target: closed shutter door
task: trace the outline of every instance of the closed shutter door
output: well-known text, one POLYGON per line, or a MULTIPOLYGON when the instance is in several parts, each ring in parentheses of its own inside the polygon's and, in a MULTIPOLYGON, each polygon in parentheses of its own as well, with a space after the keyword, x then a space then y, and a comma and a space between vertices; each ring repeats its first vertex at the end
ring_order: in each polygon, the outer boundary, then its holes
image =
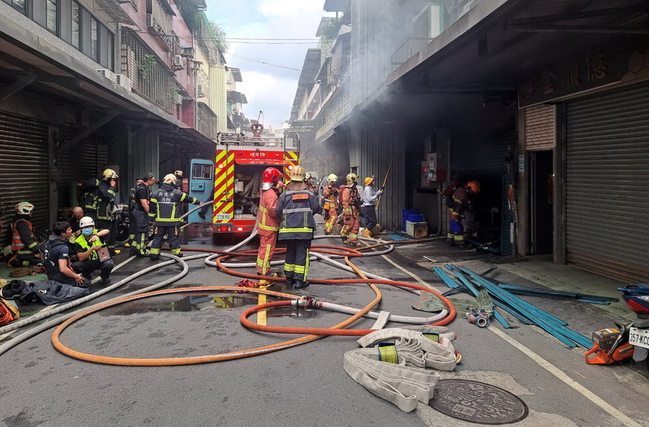
POLYGON ((0 179, 1 185, 0 202, 3 209, 3 231, 0 237, 0 241, 4 245, 8 244, 10 239, 8 230, 15 213, 14 206, 21 201, 27 201, 35 205, 32 218, 32 223, 39 232, 49 227, 48 172, 48 124, 21 117, 0 112, 0 179))
POLYGON ((566 238, 567 260, 579 267, 601 275, 628 282, 649 280, 649 269, 647 265, 647 244, 649 237, 649 119, 649 86, 645 84, 590 98, 567 103, 566 216, 566 238))
POLYGON ((108 164, 108 156, 109 146, 106 142, 95 140, 86 140, 69 149, 58 156, 58 165, 60 170, 59 193, 59 197, 58 204, 60 208, 71 207, 77 205, 78 190, 77 185, 80 180, 85 180, 91 178, 99 178, 103 170, 108 164))

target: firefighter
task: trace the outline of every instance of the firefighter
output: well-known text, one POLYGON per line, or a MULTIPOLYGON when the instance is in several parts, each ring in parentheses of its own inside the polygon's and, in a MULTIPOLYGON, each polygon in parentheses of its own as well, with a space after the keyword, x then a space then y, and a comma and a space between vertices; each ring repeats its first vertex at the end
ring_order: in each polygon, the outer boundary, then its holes
POLYGON ((317 195, 317 192, 314 186, 312 181, 312 177, 310 173, 307 173, 306 172, 304 181, 307 189, 317 195))
POLYGON ((327 235, 331 235, 338 216, 337 211, 338 207, 339 191, 335 184, 338 179, 336 175, 332 173, 327 178, 328 183, 323 190, 323 196, 325 200, 323 209, 328 212, 328 217, 324 226, 324 233, 327 235))
POLYGON ((97 218, 98 198, 97 193, 97 189, 101 183, 97 178, 93 178, 85 180, 82 198, 80 205, 83 209, 84 215, 93 218, 96 222, 97 218))
POLYGON ((340 235, 343 242, 351 246, 361 246, 358 241, 359 223, 359 219, 360 209, 362 202, 358 189, 357 180, 357 176, 353 173, 349 173, 346 178, 347 183, 342 193, 342 204, 344 225, 341 230, 340 235))
POLYGON ((78 261, 72 262, 72 268, 75 272, 79 272, 83 277, 89 281, 92 279, 92 272, 96 270, 100 270, 101 284, 107 286, 110 282, 110 274, 114 267, 114 261, 110 259, 101 260, 97 251, 102 248, 103 244, 100 238, 109 234, 109 230, 99 230, 95 229, 95 224, 91 217, 83 217, 79 222, 81 233, 82 234, 75 239, 74 250, 78 261))
POLYGON ((463 246, 465 245, 464 228, 462 222, 467 205, 469 195, 474 194, 478 194, 480 191, 480 184, 474 180, 468 182, 463 186, 459 186, 453 193, 453 205, 451 213, 451 219, 449 225, 450 231, 452 234, 454 240, 448 244, 463 246))
POLYGON ((146 240, 148 236, 149 228, 149 217, 151 193, 150 187, 156 182, 154 174, 148 171, 142 179, 137 181, 136 187, 132 190, 129 202, 129 208, 130 220, 129 224, 131 241, 130 255, 140 257, 146 255, 146 240))
POLYGON ((15 219, 11 226, 12 235, 11 248, 15 256, 11 258, 10 264, 15 267, 36 265, 42 262, 39 245, 39 243, 34 235, 33 226, 30 220, 35 205, 25 201, 16 204, 15 209, 16 214, 15 219))
POLYGON ((276 212, 279 191, 278 184, 283 175, 278 169, 271 167, 264 170, 262 178, 262 190, 257 221, 258 233, 260 237, 260 243, 256 265, 256 270, 259 275, 268 276, 271 268, 270 262, 276 249, 276 244, 279 227, 279 218, 276 212))
POLYGON ((109 229, 109 234, 107 240, 107 246, 111 255, 117 255, 122 252, 116 249, 117 236, 118 232, 118 224, 116 215, 117 209, 115 202, 115 197, 117 193, 117 182, 118 176, 114 170, 108 168, 103 171, 102 175, 102 179, 96 191, 97 201, 97 219, 96 224, 99 229, 109 229))
POLYGON ((383 189, 376 191, 372 186, 375 177, 366 177, 364 180, 365 187, 363 193, 363 199, 362 210, 367 222, 366 227, 363 231, 363 237, 371 238, 373 235, 372 231, 377 224, 377 217, 375 207, 377 199, 383 194, 383 189))
POLYGON ((201 203, 197 199, 188 195, 177 188, 177 177, 173 174, 169 174, 164 177, 161 188, 157 190, 152 194, 149 207, 149 219, 154 221, 154 234, 150 251, 150 256, 151 260, 158 260, 160 253, 164 236, 167 235, 171 255, 182 256, 179 237, 181 222, 179 208, 184 202, 195 204, 201 203))
POLYGON ((319 213, 320 209, 317 198, 312 192, 307 189, 304 181, 305 171, 303 167, 298 165, 289 172, 290 182, 287 186, 286 191, 279 197, 276 209, 277 214, 281 221, 279 230, 278 239, 286 242, 286 255, 284 269, 287 285, 292 286, 296 289, 304 288, 310 285, 307 280, 308 276, 310 251, 311 243, 316 225, 314 214, 319 213))

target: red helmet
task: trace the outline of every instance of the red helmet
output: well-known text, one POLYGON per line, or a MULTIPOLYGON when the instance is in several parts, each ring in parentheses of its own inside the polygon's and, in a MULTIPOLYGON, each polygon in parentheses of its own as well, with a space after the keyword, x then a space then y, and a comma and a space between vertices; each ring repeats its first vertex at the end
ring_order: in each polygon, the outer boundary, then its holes
POLYGON ((262 182, 265 183, 277 183, 283 175, 282 174, 278 169, 271 167, 268 168, 263 171, 263 177, 262 182))

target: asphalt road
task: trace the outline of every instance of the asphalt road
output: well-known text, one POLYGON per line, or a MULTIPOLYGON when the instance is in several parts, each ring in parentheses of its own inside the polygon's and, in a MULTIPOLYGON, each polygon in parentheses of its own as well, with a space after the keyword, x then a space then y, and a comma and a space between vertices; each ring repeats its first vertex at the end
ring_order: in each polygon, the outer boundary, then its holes
MULTIPOLYGON (((51 346, 51 329, 16 346, 0 357, 3 372, 0 387, 0 421, 8 426, 258 426, 467 426, 475 424, 453 419, 421 403, 416 411, 406 413, 384 400, 373 395, 350 378, 343 369, 343 353, 358 347, 354 337, 329 337, 280 351, 241 359, 196 365, 157 367, 115 366, 86 362, 63 355, 51 346)), ((500 387, 521 398, 529 408, 529 416, 514 425, 609 426, 648 425, 649 379, 641 366, 591 366, 584 363, 583 349, 569 349, 539 329, 511 321, 518 327, 506 330, 494 323, 486 330, 467 323, 463 315, 463 301, 470 301, 469 296, 457 295, 456 306, 460 315, 448 328, 459 335, 455 345, 464 358, 453 372, 440 372, 441 378, 474 380, 500 387)), ((74 323, 63 332, 60 341, 73 350, 99 355, 134 358, 179 358, 233 352, 295 339, 295 335, 252 332, 243 327, 238 319, 243 310, 257 303, 258 297, 243 293, 202 292, 169 294, 133 301, 95 313, 74 323)), ((411 275, 441 291, 448 290, 422 260, 423 253, 440 257, 440 249, 431 242, 398 247, 386 257, 371 257, 353 260, 360 269, 392 279, 418 283, 411 275)), ((327 285, 314 283, 302 293, 340 304, 363 308, 375 295, 366 284, 327 285)), ((268 312, 268 325, 328 327, 343 321, 349 316, 321 310, 298 310, 288 308, 268 312)), ((205 265, 203 259, 187 261, 190 273, 170 287, 231 286, 241 280, 205 265)), ((411 308, 419 298, 410 292, 381 285, 382 301, 378 309, 411 316, 426 315, 411 308)), ((115 292, 114 296, 150 286, 181 271, 177 266, 169 266, 137 279, 115 292)), ((598 315, 597 308, 550 303, 545 308, 578 319, 585 330, 590 327, 589 319, 598 315)), ((311 278, 345 278, 353 275, 318 261, 311 264, 311 278)), ((135 259, 114 272, 113 282, 152 265, 149 259, 135 259)), ((460 263, 478 272, 491 266, 489 257, 466 255, 460 263)), ((232 242, 214 246, 210 242, 197 240, 190 246, 201 249, 224 249, 232 242)), ((355 323, 353 328, 369 328, 375 321, 368 319, 355 323)), ((317 240, 317 244, 340 244, 337 239, 317 240)), ((232 261, 251 262, 253 258, 239 258, 232 261)), ((253 268, 236 268, 240 271, 253 272, 253 268)), ((279 291, 294 292, 277 285, 279 291)))

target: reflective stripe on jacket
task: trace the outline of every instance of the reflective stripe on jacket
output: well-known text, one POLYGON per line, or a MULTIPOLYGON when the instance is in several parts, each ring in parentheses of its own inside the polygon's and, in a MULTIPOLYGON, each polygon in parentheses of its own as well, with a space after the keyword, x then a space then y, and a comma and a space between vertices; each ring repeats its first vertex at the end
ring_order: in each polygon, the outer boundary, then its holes
POLYGON ((272 189, 268 190, 263 190, 260 202, 259 210, 261 213, 258 217, 258 233, 262 235, 269 235, 279 230, 279 217, 277 216, 276 209, 278 198, 277 193, 272 189))
MULTIPOLYGON (((86 239, 86 237, 81 233, 77 238, 76 236, 75 244, 79 244, 84 250, 86 250, 95 245, 103 246, 104 245, 98 235, 97 240, 91 245, 86 239)), ((97 252, 93 250, 86 260, 94 261, 99 259, 97 252)), ((93 233, 90 237, 93 235, 96 235, 97 230, 93 230, 93 233)))
POLYGON ((164 184, 161 188, 155 191, 151 197, 150 204, 149 218, 155 221, 155 226, 164 226, 168 227, 179 226, 182 224, 180 208, 182 203, 186 203, 199 204, 198 199, 188 195, 180 190, 169 184, 164 184))
POLYGON ((33 227, 30 221, 24 218, 20 218, 11 224, 12 235, 11 248, 13 252, 23 251, 26 249, 30 252, 34 252, 38 244, 33 238, 33 227), (23 237, 28 237, 23 235, 22 237, 17 225, 22 221, 25 222, 29 230, 30 237, 28 241, 23 241, 23 237))
POLYGON ((281 223, 279 231, 278 240, 312 240, 316 223, 313 215, 319 212, 319 206, 317 198, 311 191, 305 189, 303 190, 287 190, 280 196, 276 208, 277 214, 281 219, 281 223))

